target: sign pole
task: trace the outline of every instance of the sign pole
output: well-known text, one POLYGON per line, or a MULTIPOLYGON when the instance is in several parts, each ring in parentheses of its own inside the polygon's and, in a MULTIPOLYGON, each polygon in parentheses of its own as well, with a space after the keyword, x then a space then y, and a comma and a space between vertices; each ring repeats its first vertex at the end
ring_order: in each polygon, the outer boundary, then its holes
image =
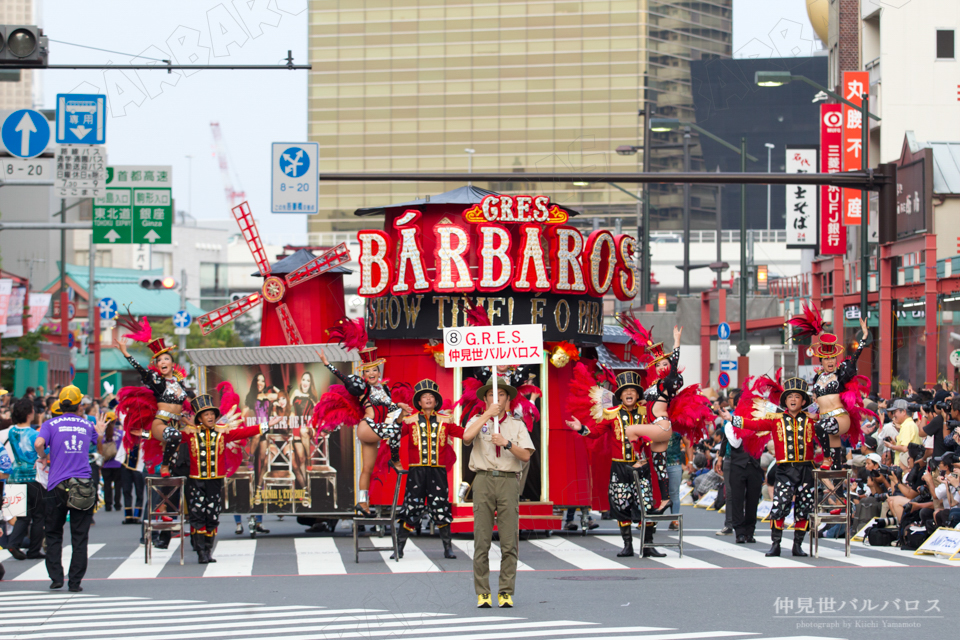
MULTIPOLYGON (((68 343, 69 321, 67 309, 68 301, 66 287, 66 230, 61 227, 60 238, 61 249, 60 262, 60 310, 62 346, 67 347, 68 343)), ((60 211, 61 223, 65 222, 66 212, 65 198, 61 198, 61 209, 60 211)))
POLYGON ((100 354, 99 343, 99 322, 100 316, 95 289, 96 284, 95 275, 96 246, 93 241, 93 233, 91 229, 89 249, 89 270, 88 307, 87 311, 89 326, 91 332, 88 342, 88 393, 95 401, 99 395, 99 358, 100 354))
MULTIPOLYGON (((180 296, 180 309, 185 310, 186 306, 186 286, 187 274, 185 269, 181 269, 180 296)), ((186 358, 185 354, 186 344, 186 335, 182 333, 179 337, 179 346, 180 364, 186 368, 186 358)))
MULTIPOLYGON (((861 303, 861 318, 868 319, 869 249, 869 231, 868 227, 869 215, 869 192, 862 189, 860 193, 861 203, 861 303)), ((869 93, 863 93, 861 103, 861 127, 862 131, 861 146, 861 171, 867 171, 869 166, 868 155, 869 133, 869 117, 868 113, 869 93)), ((879 267, 877 272, 879 278, 879 267)))
MULTIPOLYGON (((493 374, 492 377, 493 384, 492 388, 493 396, 493 400, 499 407, 498 394, 498 378, 497 365, 491 366, 493 374)), ((494 433, 499 433, 499 409, 494 418, 494 433)))

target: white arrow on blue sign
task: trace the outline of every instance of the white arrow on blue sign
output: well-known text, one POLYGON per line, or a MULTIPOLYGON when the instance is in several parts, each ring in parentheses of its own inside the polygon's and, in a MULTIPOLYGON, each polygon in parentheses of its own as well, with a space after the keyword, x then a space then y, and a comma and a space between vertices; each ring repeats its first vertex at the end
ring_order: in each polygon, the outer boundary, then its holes
POLYGON ((105 320, 112 320, 117 316, 118 310, 118 306, 115 300, 111 298, 103 298, 98 302, 100 317, 105 320))
POLYGON ((720 361, 720 367, 721 371, 737 371, 737 363, 736 359, 731 361, 720 361))
POLYGON ((180 328, 184 328, 189 327, 192 321, 191 315, 185 310, 179 310, 174 314, 173 318, 173 322, 176 327, 180 328))
POLYGON ((11 155, 21 158, 32 158, 41 154, 49 144, 51 135, 49 123, 41 113, 34 110, 22 109, 13 112, 5 119, 0 130, 0 137, 4 146, 11 155))
POLYGON ((105 144, 106 111, 106 96, 102 94, 57 94, 56 123, 56 139, 58 143, 73 144, 105 144))
POLYGON ((717 333, 718 339, 723 340, 729 340, 731 332, 730 326, 727 322, 723 322, 718 325, 717 333))

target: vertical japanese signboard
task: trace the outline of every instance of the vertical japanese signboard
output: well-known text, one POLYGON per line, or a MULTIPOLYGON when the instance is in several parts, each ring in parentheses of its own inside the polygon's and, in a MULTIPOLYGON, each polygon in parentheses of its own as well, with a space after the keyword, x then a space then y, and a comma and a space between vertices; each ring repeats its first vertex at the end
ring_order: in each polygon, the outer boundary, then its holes
MULTIPOLYGON (((787 248, 817 248, 817 186, 805 185, 787 185, 786 190, 786 218, 787 248)), ((785 169, 786 173, 805 173, 816 172, 818 166, 817 147, 805 146, 787 146, 785 169)))
MULTIPOLYGON (((843 224, 841 204, 841 188, 833 186, 821 186, 820 219, 820 253, 824 255, 843 255, 846 251, 846 230, 843 224)), ((842 118, 841 105, 829 104, 820 104, 820 130, 821 152, 820 163, 821 173, 832 173, 841 171, 842 145, 842 118)))
MULTIPOLYGON (((861 148, 863 128, 862 116, 860 111, 846 104, 842 105, 843 134, 842 171, 859 171, 862 167, 862 155, 868 151, 861 148)), ((869 72, 849 71, 843 73, 843 97, 859 107, 862 103, 861 95, 868 91, 869 83, 869 72)), ((842 205, 843 209, 843 221, 845 225, 859 225, 861 221, 862 202, 860 190, 843 189, 842 205)))

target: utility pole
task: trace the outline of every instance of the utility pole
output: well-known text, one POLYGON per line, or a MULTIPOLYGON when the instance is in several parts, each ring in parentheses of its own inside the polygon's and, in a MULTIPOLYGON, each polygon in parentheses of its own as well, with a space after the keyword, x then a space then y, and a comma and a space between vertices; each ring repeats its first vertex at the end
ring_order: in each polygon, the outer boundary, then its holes
MULTIPOLYGON (((861 316, 865 321, 868 317, 868 299, 869 279, 868 275, 869 263, 869 231, 868 227, 869 215, 869 192, 861 189, 861 240, 861 316)), ((861 150, 861 171, 868 172, 869 116, 868 111, 869 93, 862 93, 861 98, 861 127, 862 131, 861 150)), ((927 308, 927 314, 933 311, 927 308)), ((878 279, 879 277, 879 264, 878 266, 878 279)))
POLYGON ((93 241, 93 232, 91 231, 89 246, 89 275, 88 298, 88 320, 91 333, 88 342, 88 395, 95 400, 100 396, 100 317, 97 298, 95 291, 96 284, 95 275, 96 247, 93 241))
MULTIPOLYGON (((685 295, 690 295, 690 255, 691 233, 691 202, 690 198, 691 194, 691 186, 689 182, 683 183, 683 226, 684 240, 683 263, 684 270, 683 281, 683 291, 685 295)), ((684 173, 690 173, 690 144, 691 138, 690 131, 690 127, 685 127, 683 134, 683 169, 684 173)))
MULTIPOLYGON (((737 350, 740 356, 738 364, 738 381, 743 382, 749 374, 747 357, 750 347, 747 337, 747 286, 748 278, 746 228, 746 184, 742 182, 740 197, 740 267, 741 271, 739 292, 740 312, 740 341, 737 346, 737 350)), ((741 167, 741 173, 745 173, 747 157, 746 144, 746 138, 741 136, 741 151, 740 155, 741 167)))
MULTIPOLYGON (((65 348, 68 347, 69 320, 68 315, 68 301, 66 279, 66 229, 61 227, 60 234, 60 302, 61 334, 61 343, 65 348)), ((59 213, 62 223, 66 223, 66 201, 63 197, 61 200, 61 208, 59 213)))
MULTIPOLYGON (((641 245, 642 262, 641 275, 641 307, 644 308, 650 302, 651 294, 651 288, 650 283, 652 262, 651 258, 650 233, 650 207, 651 189, 649 184, 643 183, 643 203, 641 220, 639 222, 639 238, 641 245)), ((650 124, 651 118, 655 116, 656 108, 654 103, 646 100, 646 94, 644 94, 645 101, 643 113, 644 117, 643 154, 643 172, 650 172, 651 168, 651 133, 650 124)))

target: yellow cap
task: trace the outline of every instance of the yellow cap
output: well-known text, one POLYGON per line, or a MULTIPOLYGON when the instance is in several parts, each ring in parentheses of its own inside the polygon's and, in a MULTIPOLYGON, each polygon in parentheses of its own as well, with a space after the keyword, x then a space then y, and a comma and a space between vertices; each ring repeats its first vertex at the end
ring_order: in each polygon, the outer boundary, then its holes
POLYGON ((106 412, 105 417, 105 421, 110 422, 115 421, 117 418, 116 413, 112 410, 106 412))
POLYGON ((61 390, 59 396, 59 401, 61 405, 76 407, 79 406, 83 398, 83 394, 77 386, 73 385, 68 385, 61 390))
POLYGON ((50 410, 52 415, 57 416, 62 415, 60 408, 60 402, 61 401, 57 400, 52 403, 50 410))

